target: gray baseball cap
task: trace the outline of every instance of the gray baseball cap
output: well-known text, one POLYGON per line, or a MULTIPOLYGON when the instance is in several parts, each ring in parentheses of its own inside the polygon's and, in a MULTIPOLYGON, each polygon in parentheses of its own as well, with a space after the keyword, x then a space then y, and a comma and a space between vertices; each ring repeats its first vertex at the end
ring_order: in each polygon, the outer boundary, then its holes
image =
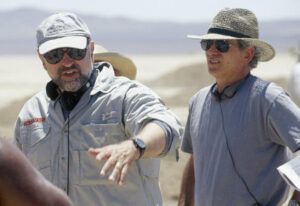
POLYGON ((90 32, 86 24, 78 17, 75 14, 67 12, 62 12, 60 13, 56 13, 50 16, 43 21, 37 28, 36 39, 37 37, 37 44, 39 52, 42 55, 54 49, 67 47, 72 48, 82 49, 86 48, 87 44, 87 39, 90 39, 90 32))

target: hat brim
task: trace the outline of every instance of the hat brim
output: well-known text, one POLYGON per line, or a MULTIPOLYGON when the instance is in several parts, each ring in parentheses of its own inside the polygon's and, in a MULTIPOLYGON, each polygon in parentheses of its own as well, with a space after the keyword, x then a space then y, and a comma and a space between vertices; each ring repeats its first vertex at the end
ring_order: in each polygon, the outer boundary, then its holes
POLYGON ((196 35, 187 35, 187 38, 197 40, 216 40, 220 39, 229 40, 241 40, 249 42, 254 46, 255 46, 258 48, 259 48, 261 54, 259 59, 257 60, 262 61, 268 61, 272 59, 275 55, 275 51, 272 46, 265 42, 258 39, 248 38, 239 38, 226 35, 211 33, 210 34, 200 35, 202 36, 196 35))
POLYGON ((59 48, 72 48, 81 49, 85 49, 87 45, 87 38, 82 36, 68 36, 70 37, 65 37, 53 39, 54 40, 49 40, 41 44, 38 49, 40 54, 42 55, 52 50, 59 48))
POLYGON ((105 50, 103 50, 99 52, 98 53, 97 48, 94 52, 94 62, 99 62, 106 61, 110 63, 113 67, 116 72, 119 76, 124 76, 132 80, 135 80, 136 78, 137 69, 135 65, 132 60, 125 56, 119 53, 113 52, 103 52, 105 50))

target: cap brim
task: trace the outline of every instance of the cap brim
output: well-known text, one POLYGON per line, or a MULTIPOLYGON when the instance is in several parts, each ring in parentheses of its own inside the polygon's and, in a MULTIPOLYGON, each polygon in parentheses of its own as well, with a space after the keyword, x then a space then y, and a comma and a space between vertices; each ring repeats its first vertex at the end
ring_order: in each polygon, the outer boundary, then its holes
POLYGON ((82 36, 69 36, 71 37, 66 37, 58 38, 51 40, 49 40, 41 44, 38 49, 40 54, 42 55, 52 50, 59 48, 63 48, 67 47, 68 48, 85 49, 87 45, 87 38, 82 36))
POLYGON ((136 77, 137 69, 135 65, 132 60, 121 54, 114 52, 107 52, 103 51, 105 52, 98 52, 100 53, 94 52, 94 62, 99 62, 106 61, 110 63, 120 76, 124 76, 132 80, 134 80, 136 77))
POLYGON ((211 33, 210 34, 200 35, 187 35, 187 38, 197 40, 215 40, 219 39, 230 40, 242 40, 250 42, 255 46, 259 48, 261 53, 260 58, 257 60, 262 61, 268 61, 272 59, 275 55, 275 51, 273 47, 269 44, 265 42, 258 39, 244 38, 239 38, 231 36, 219 34, 211 33))

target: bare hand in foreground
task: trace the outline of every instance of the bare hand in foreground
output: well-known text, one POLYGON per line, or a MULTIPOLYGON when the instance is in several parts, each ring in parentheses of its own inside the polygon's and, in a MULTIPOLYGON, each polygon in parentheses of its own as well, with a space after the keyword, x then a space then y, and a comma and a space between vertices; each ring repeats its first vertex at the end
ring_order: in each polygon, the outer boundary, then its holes
POLYGON ((107 174, 110 169, 112 169, 112 171, 108 179, 110 181, 115 181, 118 185, 122 185, 124 182, 129 168, 132 164, 133 162, 139 158, 139 152, 137 148, 136 148, 131 140, 127 140, 117 144, 110 145, 100 148, 91 148, 88 150, 89 154, 95 157, 97 162, 106 161, 99 174, 103 177, 107 174))

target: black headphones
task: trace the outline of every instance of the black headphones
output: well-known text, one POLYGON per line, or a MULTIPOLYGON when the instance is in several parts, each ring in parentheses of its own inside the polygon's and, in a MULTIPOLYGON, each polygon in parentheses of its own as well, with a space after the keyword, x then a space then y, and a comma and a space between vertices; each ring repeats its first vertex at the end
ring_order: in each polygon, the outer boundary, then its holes
POLYGON ((215 82, 215 84, 211 86, 210 91, 211 95, 216 102, 221 102, 222 100, 222 96, 229 99, 233 97, 242 86, 244 84, 245 80, 249 78, 250 74, 249 72, 246 77, 235 87, 231 89, 227 87, 225 88, 224 89, 222 93, 219 93, 218 90, 218 86, 215 82))
POLYGON ((218 91, 217 89, 213 89, 216 87, 211 87, 210 92, 212 96, 215 101, 220 102, 221 100, 221 95, 218 91))
POLYGON ((220 93, 218 92, 218 88, 216 84, 214 85, 210 88, 210 92, 213 98, 216 102, 221 102, 222 100, 222 96, 226 98, 230 98, 229 99, 233 97, 236 93, 240 87, 240 86, 236 88, 233 90, 228 90, 226 87, 222 93, 220 93))

